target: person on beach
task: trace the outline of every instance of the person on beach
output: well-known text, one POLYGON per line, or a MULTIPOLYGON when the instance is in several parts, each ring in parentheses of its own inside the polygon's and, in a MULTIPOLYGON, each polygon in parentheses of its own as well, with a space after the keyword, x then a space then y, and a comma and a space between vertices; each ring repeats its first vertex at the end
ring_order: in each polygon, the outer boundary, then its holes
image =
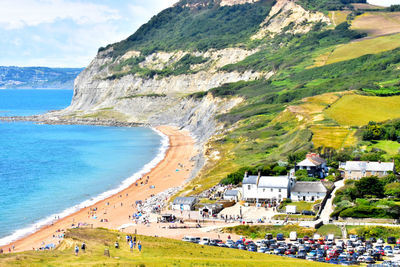
POLYGON ((75 256, 78 256, 79 251, 79 247, 76 243, 75 250, 75 256))
POLYGON ((115 248, 118 249, 119 249, 119 244, 117 240, 115 243, 115 248))
POLYGON ((138 241, 138 249, 140 253, 142 249, 142 245, 140 241, 138 241))
POLYGON ((83 242, 81 246, 82 253, 83 251, 85 254, 86 246, 85 242, 83 242))

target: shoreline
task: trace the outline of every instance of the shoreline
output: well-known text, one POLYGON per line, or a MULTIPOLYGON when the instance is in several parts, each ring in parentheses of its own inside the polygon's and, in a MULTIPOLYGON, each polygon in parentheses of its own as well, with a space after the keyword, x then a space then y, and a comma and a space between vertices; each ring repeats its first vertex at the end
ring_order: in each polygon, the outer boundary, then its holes
POLYGON ((138 180, 142 176, 148 173, 160 163, 164 159, 169 147, 169 138, 161 132, 152 126, 151 129, 161 137, 161 145, 157 154, 150 162, 146 163, 143 167, 133 174, 121 181, 118 187, 102 192, 73 206, 66 208, 60 212, 56 212, 25 227, 16 230, 10 234, 0 239, 0 247, 8 245, 33 233, 39 230, 43 227, 50 225, 56 221, 64 218, 82 209, 95 204, 100 201, 101 201, 122 191, 130 186, 138 180))
MULTIPOLYGON (((135 201, 141 200, 143 201, 151 196, 159 193, 173 187, 182 186, 190 176, 196 164, 191 159, 198 154, 195 150, 195 141, 188 131, 180 130, 175 127, 169 126, 159 126, 154 129, 158 134, 162 134, 168 137, 169 145, 164 151, 164 156, 155 166, 151 166, 148 170, 143 169, 136 174, 136 180, 133 180, 135 174, 125 180, 130 182, 127 186, 116 189, 115 193, 103 199, 98 200, 94 203, 82 208, 63 218, 61 218, 51 224, 45 225, 35 231, 8 244, 0 247, 6 252, 13 246, 16 246, 14 252, 36 249, 50 243, 57 245, 59 240, 57 236, 63 233, 61 230, 65 230, 79 224, 94 227, 103 227, 111 229, 116 229, 121 225, 132 222, 128 216, 132 215, 136 210, 135 205, 135 201), (149 182, 144 183, 142 179, 147 176, 149 182), (137 181, 141 181, 141 185, 137 185, 137 181), (180 169, 181 166, 185 168, 180 169)), ((19 117, 19 121, 28 121, 19 117)), ((149 163, 149 164, 158 158, 158 156, 149 163)))

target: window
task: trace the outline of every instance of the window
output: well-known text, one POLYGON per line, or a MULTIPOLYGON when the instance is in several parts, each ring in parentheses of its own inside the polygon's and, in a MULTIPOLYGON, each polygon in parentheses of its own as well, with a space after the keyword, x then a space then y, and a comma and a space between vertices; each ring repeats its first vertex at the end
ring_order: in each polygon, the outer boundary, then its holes
POLYGON ((251 190, 251 185, 248 185, 248 190, 251 190))
POLYGON ((279 192, 281 192, 281 189, 279 189, 279 192))
POLYGON ((279 198, 281 198, 281 194, 279 194, 279 198))
POLYGON ((273 189, 271 187, 271 192, 273 192, 273 189))
POLYGON ((263 189, 263 192, 265 192, 265 189, 263 189))

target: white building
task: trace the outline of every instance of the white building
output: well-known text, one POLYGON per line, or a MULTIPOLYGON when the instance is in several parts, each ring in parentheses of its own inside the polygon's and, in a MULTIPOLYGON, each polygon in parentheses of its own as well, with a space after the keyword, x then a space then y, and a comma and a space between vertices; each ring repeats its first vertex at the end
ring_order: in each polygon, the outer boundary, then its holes
POLYGON ((308 201, 313 202, 315 201, 324 199, 326 195, 327 191, 327 190, 324 185, 320 182, 296 182, 292 189, 291 194, 291 199, 294 201, 308 201))
POLYGON ((193 197, 178 197, 176 198, 175 198, 172 204, 172 209, 175 210, 194 210, 194 207, 197 202, 198 202, 197 198, 193 197))
POLYGON ((358 180, 364 177, 371 176, 375 176, 382 177, 387 175, 391 172, 395 172, 395 166, 394 162, 377 162, 355 161, 348 161, 345 163, 340 163, 339 167, 342 171, 342 173, 345 179, 353 179, 358 180))
POLYGON ((238 190, 226 190, 223 196, 224 201, 225 200, 228 200, 238 202, 241 197, 240 191, 238 190))
POLYGON ((290 176, 253 176, 255 175, 250 176, 246 173, 242 183, 242 195, 244 200, 248 202, 279 202, 286 198, 290 197, 290 189, 293 184, 293 180, 288 177, 290 176))

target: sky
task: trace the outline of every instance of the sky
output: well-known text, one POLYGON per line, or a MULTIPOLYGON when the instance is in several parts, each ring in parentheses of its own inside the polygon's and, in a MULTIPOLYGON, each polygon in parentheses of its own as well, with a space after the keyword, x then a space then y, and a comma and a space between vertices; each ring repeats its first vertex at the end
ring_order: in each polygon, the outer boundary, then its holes
POLYGON ((174 4, 178 0, 1 0, 0 19, 0 66, 36 66, 59 67, 86 67, 95 56, 99 47, 120 41, 132 34, 152 17, 162 10, 174 4))
POLYGON ((368 3, 376 5, 385 6, 395 5, 400 4, 400 0, 368 0, 368 3))
MULTIPOLYGON (((99 47, 120 41, 132 34, 152 17, 162 10, 174 4, 178 0, 1 0, 0 19, 0 66, 36 66, 59 67, 86 67, 95 56, 99 47)), ((400 0, 369 0, 370 3, 383 5, 400 4, 400 0)))

